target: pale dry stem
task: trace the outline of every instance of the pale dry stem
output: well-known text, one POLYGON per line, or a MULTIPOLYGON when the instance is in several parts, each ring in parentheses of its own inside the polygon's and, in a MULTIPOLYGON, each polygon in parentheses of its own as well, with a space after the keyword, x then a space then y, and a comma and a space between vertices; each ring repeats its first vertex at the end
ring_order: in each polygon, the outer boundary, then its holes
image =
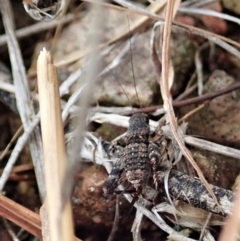
POLYGON ((239 159, 240 154, 240 150, 226 146, 221 145, 216 143, 205 140, 190 136, 185 136, 184 139, 185 142, 190 145, 193 146, 197 147, 201 149, 210 151, 216 153, 234 158, 239 159))
POLYGON ((44 157, 45 179, 47 194, 47 207, 49 220, 50 240, 66 241, 67 240, 74 241, 73 226, 73 220, 70 200, 70 196, 63 210, 61 209, 62 205, 61 190, 61 183, 67 164, 63 126, 61 115, 61 110, 58 80, 55 66, 53 65, 50 53, 45 50, 40 52, 37 64, 38 85, 39 93, 39 101, 41 117, 41 125, 43 145, 44 157))
MULTIPOLYGON (((40 114, 38 113, 34 118, 32 121, 24 131, 24 133, 18 138, 17 142, 14 147, 9 158, 8 162, 3 171, 0 180, 0 190, 2 190, 8 179, 11 171, 13 167, 17 160, 20 153, 26 144, 30 136, 35 128, 39 123, 40 114)), ((69 89, 77 80, 81 74, 82 72, 80 71, 76 71, 76 72, 70 75, 66 80, 60 87, 59 89, 60 93, 61 96, 67 93, 69 93, 69 89)), ((7 91, 11 93, 15 93, 15 89, 13 85, 9 84, 7 85, 10 86, 6 89, 2 88, 2 86, 0 83, 0 88, 7 91)), ((38 100, 38 94, 35 93, 33 96, 34 100, 38 100)))

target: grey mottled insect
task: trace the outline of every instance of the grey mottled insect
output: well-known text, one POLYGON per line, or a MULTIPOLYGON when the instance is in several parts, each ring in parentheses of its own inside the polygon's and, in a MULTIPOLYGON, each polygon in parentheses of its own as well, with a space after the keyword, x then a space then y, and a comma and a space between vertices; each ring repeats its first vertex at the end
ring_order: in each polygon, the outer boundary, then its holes
MULTIPOLYGON (((162 140, 158 141, 155 143, 149 143, 149 137, 150 133, 149 120, 147 115, 141 113, 132 115, 129 121, 129 127, 124 138, 126 145, 123 149, 119 147, 111 146, 110 155, 115 157, 116 159, 111 172, 105 184, 104 190, 105 194, 112 194, 119 183, 122 175, 124 173, 128 181, 134 188, 139 193, 143 187, 147 184, 150 177, 153 177, 155 183, 158 174, 159 177, 159 169, 163 170, 161 163, 161 155, 163 154, 160 147, 164 147, 164 144, 162 140)), ((165 148, 164 151, 165 154, 165 148)))

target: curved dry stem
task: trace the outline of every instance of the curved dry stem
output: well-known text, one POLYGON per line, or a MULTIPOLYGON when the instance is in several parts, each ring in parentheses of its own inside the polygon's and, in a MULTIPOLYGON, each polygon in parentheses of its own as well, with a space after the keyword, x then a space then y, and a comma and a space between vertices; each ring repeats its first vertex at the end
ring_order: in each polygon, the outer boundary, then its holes
POLYGON ((172 83, 173 74, 171 73, 172 69, 170 58, 170 51, 169 53, 170 44, 171 26, 173 15, 174 5, 178 3, 171 0, 168 3, 166 13, 166 19, 163 34, 162 57, 162 72, 161 79, 159 82, 161 89, 162 96, 164 104, 163 105, 166 111, 167 121, 169 121, 170 126, 173 135, 181 150, 183 154, 186 158, 191 164, 196 171, 199 177, 204 184, 206 188, 211 195, 221 211, 221 208, 216 197, 211 188, 200 169, 192 157, 191 153, 186 147, 183 140, 180 136, 178 130, 178 126, 176 118, 174 112, 172 103, 172 99, 169 88, 169 83, 172 83))

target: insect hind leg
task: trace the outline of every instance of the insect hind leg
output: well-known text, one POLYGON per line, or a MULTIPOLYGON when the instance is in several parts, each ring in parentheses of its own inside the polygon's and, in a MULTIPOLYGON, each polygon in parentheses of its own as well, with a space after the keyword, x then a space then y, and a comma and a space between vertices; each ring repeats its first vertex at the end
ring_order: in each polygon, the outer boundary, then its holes
POLYGON ((123 171, 123 169, 120 163, 116 162, 113 166, 113 167, 105 184, 105 187, 103 188, 104 194, 113 194, 116 187, 117 187, 118 183, 118 182, 123 171))
POLYGON ((165 139, 166 138, 161 138, 160 140, 154 143, 153 142, 149 144, 148 151, 149 158, 152 166, 153 178, 156 189, 158 188, 158 183, 163 181, 165 176, 171 168, 172 166, 172 158, 169 158, 168 154, 167 153, 167 143, 165 139))

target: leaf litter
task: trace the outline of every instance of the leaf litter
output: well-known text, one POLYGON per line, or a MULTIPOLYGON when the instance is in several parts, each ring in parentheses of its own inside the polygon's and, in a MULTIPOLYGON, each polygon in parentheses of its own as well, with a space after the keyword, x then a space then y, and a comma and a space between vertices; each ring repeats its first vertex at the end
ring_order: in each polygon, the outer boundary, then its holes
MULTIPOLYGON (((98 132, 99 125, 103 126, 109 117, 112 124, 110 131, 116 136, 122 135, 122 129, 118 130, 113 126, 122 126, 117 115, 113 117, 106 115, 98 125, 98 111, 98 106, 114 107, 123 108, 127 106, 144 107, 161 104, 162 100, 151 60, 150 41, 151 24, 148 31, 143 29, 131 38, 131 49, 129 38, 124 42, 119 43, 101 50, 103 70, 107 65, 111 70, 106 69, 106 73, 96 77, 96 87, 93 94, 92 105, 97 107, 91 109, 90 115, 92 123, 89 130, 98 132), (137 91, 140 101, 136 99, 136 92, 133 80, 132 63, 137 91), (117 59, 117 63, 111 67, 112 62, 117 59)), ((108 202, 102 199, 101 190, 102 180, 108 176, 100 167, 84 164, 75 185, 73 200, 78 229, 83 230, 94 224, 95 235, 86 236, 83 231, 79 233, 80 237, 92 238, 94 240, 99 240, 98 233, 107 238, 111 224, 111 218, 103 216, 110 211, 113 220, 115 199, 108 202), (110 220, 106 226, 106 218, 110 220), (77 218, 78 213, 82 220, 77 218), (100 179, 95 180, 95 176, 100 179)), ((189 124, 188 134, 203 138, 217 143, 239 149, 239 120, 238 90, 213 99, 201 109, 186 119, 189 124)), ((175 76, 171 92, 174 98, 181 94, 187 86, 187 82, 194 71, 194 56, 197 44, 202 44, 204 39, 173 29, 171 44, 171 54, 175 71, 175 76)), ((211 92, 223 88, 228 85, 236 82, 237 65, 227 53, 214 48, 209 43, 207 55, 204 49, 200 55, 200 60, 203 64, 203 93, 211 92), (228 60, 233 68, 229 69, 226 63, 228 60)), ((229 188, 233 185, 239 169, 236 160, 228 161, 227 157, 221 156, 205 151, 201 151, 190 148, 192 155, 209 182, 222 187, 229 188)), ((92 15, 88 13, 82 19, 74 21, 63 29, 54 47, 54 59, 61 59, 70 54, 78 51, 82 51, 89 48, 86 37, 86 31, 92 31, 88 27, 88 20, 92 15)), ((128 27, 128 17, 133 18, 128 14, 108 9, 108 20, 103 33, 98 33, 105 43, 124 29, 131 29, 131 21, 128 27)), ((84 69, 87 64, 87 58, 83 57, 71 64, 59 68, 59 81, 64 82, 69 75, 81 69, 84 75, 84 69)), ((162 235, 150 221, 145 221, 141 229, 144 236, 149 237, 153 240, 162 235)), ((176 114, 178 118, 184 115, 197 106, 191 104, 190 106, 177 108, 176 114)), ((99 139, 91 140, 89 144, 95 154, 99 151, 99 139)), ((19 187, 19 193, 23 200, 26 194, 21 187, 24 182, 20 173, 20 179, 17 183, 19 187)), ((129 217, 127 224, 119 228, 118 233, 130 229, 133 217, 129 217)), ((179 236, 171 235, 171 240, 177 240, 190 235, 189 232, 179 232, 179 236)), ((70 92, 64 96, 63 101, 73 94, 78 87, 79 82, 75 87, 71 87, 70 92)), ((121 195, 120 213, 128 207, 121 195)), ((177 235, 176 228, 171 224, 167 229, 162 228, 169 233, 173 232, 177 235)), ((14 198, 11 194, 11 185, 10 181, 6 187, 7 195, 14 198)), ((86 156, 85 159, 91 159, 99 164, 98 158, 86 156)), ((200 230, 193 228, 193 232, 192 237, 200 230)), ((194 89, 188 97, 197 95, 194 89)), ((176 225, 188 227, 186 223, 180 225, 181 222, 176 225)), ((195 216, 191 224, 197 223, 195 216)), ((20 167, 25 160, 22 155, 23 162, 19 162, 20 167)), ((37 201, 33 206, 40 207, 37 201)), ((131 240, 130 232, 126 237, 131 240)), ((207 20, 202 21, 207 26, 207 20)), ((34 65, 32 65, 30 72, 34 69, 34 65)), ((30 185, 28 180, 27 185, 29 190, 30 185)), ((5 233, 5 227, 0 232, 5 233)), ((163 209, 163 214, 168 209, 163 209)), ((211 20, 213 26, 215 20, 211 20)), ((51 41, 47 40, 46 45, 51 41)), ((75 110, 79 110, 74 105, 75 110)), ((123 124, 125 128, 128 124, 123 124)))

